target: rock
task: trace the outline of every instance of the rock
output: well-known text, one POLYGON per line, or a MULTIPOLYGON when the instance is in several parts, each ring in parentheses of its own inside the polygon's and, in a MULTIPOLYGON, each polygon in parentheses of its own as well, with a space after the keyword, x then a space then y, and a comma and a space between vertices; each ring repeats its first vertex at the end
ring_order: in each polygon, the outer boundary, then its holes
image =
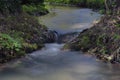
POLYGON ((77 32, 70 32, 72 33, 61 34, 59 35, 59 39, 58 43, 66 43, 72 41, 74 39, 76 38, 74 37, 77 37, 79 33, 77 32))

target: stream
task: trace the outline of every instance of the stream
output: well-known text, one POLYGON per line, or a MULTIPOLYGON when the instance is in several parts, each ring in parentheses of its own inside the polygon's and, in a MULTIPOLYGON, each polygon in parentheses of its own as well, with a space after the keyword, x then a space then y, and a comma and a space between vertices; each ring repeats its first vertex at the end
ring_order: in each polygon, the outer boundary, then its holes
MULTIPOLYGON (((4 68, 1 68, 0 71, 0 80, 120 80, 120 65, 116 64, 105 63, 96 59, 95 57, 85 54, 81 53, 83 52, 71 51, 64 51, 60 49, 64 46, 64 44, 52 43, 47 43, 43 49, 41 50, 36 51, 30 54, 26 55, 26 57, 13 61, 10 62, 4 65, 4 68)), ((47 26, 49 29, 54 30, 61 34, 63 34, 73 32, 80 32, 85 29, 90 28, 93 24, 94 21, 99 20, 99 18, 102 16, 96 12, 94 12, 90 9, 86 9, 73 7, 67 7, 53 6, 55 7, 51 8, 50 13, 47 15, 40 17, 39 16, 39 21, 47 26)))

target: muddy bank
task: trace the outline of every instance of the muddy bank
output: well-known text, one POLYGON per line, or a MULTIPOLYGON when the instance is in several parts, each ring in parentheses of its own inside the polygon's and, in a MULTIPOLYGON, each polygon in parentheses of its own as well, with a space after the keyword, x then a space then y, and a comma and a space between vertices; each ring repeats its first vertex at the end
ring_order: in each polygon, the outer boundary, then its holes
POLYGON ((116 16, 111 15, 113 16, 106 16, 102 17, 99 23, 94 25, 92 28, 85 30, 83 32, 82 31, 78 37, 70 42, 67 43, 64 47, 65 49, 78 50, 82 50, 84 52, 92 54, 101 59, 105 61, 114 62, 120 62, 120 25, 119 27, 120 21, 118 17, 120 15, 114 15, 116 16))

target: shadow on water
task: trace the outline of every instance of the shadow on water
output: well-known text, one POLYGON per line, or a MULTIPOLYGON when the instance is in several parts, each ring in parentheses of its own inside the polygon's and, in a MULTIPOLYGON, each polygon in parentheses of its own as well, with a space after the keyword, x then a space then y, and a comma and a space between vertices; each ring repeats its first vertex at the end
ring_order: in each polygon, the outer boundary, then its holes
MULTIPOLYGON (((3 69, 0 69, 0 80, 120 80, 120 66, 118 65, 114 65, 107 63, 108 64, 98 61, 95 60, 97 59, 89 55, 83 55, 82 52, 70 51, 62 51, 61 48, 62 48, 64 44, 52 43, 50 44, 46 44, 44 48, 41 50, 36 51, 30 54, 25 57, 15 61, 5 64, 3 69)), ((67 32, 81 30, 85 28, 89 28, 88 25, 91 24, 92 24, 93 20, 98 18, 100 14, 93 12, 89 9, 68 8, 56 8, 55 12, 59 12, 59 14, 56 13, 56 15, 51 17, 42 17, 43 22, 43 24, 45 20, 47 26, 52 29, 58 30, 58 32, 65 33, 67 32), (92 17, 90 15, 91 11, 94 14, 92 17), (60 26, 63 25, 65 26, 60 26)), ((45 16, 50 16, 50 14, 49 14, 45 16)))

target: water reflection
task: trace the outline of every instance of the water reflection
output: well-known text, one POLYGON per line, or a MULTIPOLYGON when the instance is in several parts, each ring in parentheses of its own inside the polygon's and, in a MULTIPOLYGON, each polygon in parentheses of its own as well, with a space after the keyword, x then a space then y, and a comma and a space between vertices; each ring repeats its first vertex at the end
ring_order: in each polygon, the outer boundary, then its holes
POLYGON ((94 12, 90 9, 82 9, 74 7, 62 7, 58 6, 60 7, 56 6, 58 7, 54 7, 52 10, 50 14, 40 17, 39 20, 41 22, 47 26, 51 29, 53 29, 61 33, 69 32, 74 31, 74 32, 79 31, 81 31, 81 29, 85 29, 91 27, 92 23, 94 20, 98 20, 99 19, 101 15, 96 12, 94 12))

